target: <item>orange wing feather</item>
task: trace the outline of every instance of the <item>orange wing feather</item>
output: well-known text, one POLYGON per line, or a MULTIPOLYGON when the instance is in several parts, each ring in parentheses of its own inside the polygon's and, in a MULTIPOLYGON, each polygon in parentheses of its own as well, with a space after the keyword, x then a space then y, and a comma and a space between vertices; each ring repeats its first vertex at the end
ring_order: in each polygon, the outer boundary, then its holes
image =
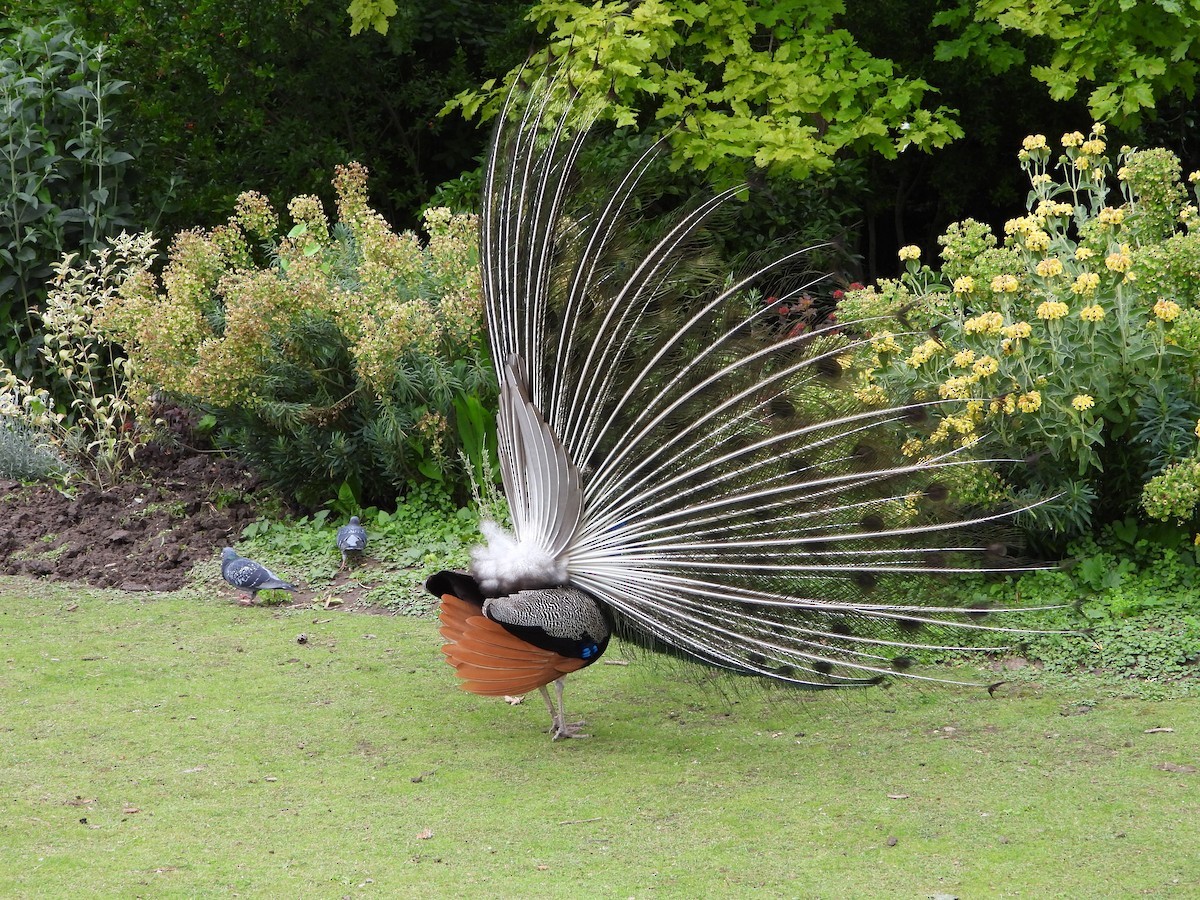
POLYGON ((449 641, 441 648, 449 664, 455 667, 457 676, 462 679, 461 688, 475 694, 490 696, 516 695, 531 692, 585 666, 586 660, 567 657, 532 645, 505 630, 501 625, 484 616, 478 607, 450 594, 444 594, 440 610, 440 634, 449 641))

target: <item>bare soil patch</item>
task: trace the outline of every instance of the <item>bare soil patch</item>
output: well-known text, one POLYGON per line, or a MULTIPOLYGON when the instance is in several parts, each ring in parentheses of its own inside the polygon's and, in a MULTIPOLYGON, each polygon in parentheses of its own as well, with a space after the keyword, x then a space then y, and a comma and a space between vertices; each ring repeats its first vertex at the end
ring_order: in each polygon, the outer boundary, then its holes
POLYGON ((257 516, 252 498, 259 481, 236 461, 222 456, 150 446, 139 452, 132 475, 107 490, 80 483, 65 492, 44 484, 30 486, 0 480, 0 570, 6 574, 82 583, 133 591, 168 591, 180 588, 194 563, 206 559, 237 538, 243 527, 257 516))

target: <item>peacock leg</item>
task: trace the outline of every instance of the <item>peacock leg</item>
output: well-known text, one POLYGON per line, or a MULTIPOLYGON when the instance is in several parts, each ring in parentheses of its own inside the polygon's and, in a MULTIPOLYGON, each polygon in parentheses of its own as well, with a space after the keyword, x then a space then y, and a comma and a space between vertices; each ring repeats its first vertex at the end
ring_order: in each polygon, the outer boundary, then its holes
POLYGON ((566 718, 563 698, 565 679, 565 675, 555 681, 557 700, 557 710, 552 703, 548 692, 544 686, 541 689, 551 713, 553 723, 551 731, 553 741, 568 738, 586 738, 591 736, 579 730, 587 723, 582 720, 568 724, 566 718))
POLYGON ((548 691, 546 686, 542 685, 539 690, 545 702, 551 717, 551 725, 550 732, 553 739, 558 739, 558 734, 560 727, 560 722, 558 713, 548 691))

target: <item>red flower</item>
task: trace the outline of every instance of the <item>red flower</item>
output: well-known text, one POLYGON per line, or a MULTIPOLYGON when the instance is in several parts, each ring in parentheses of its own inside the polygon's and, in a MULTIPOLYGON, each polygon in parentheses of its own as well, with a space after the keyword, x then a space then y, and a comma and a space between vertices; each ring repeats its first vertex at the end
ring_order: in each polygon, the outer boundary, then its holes
POLYGON ((788 315, 789 311, 789 307, 786 305, 780 305, 777 311, 780 316, 784 316, 788 315))
POLYGON ((849 290, 860 290, 864 289, 864 285, 859 282, 854 282, 849 285, 849 290))
POLYGON ((833 300, 840 301, 844 296, 844 292, 840 289, 833 291, 832 296, 833 300))

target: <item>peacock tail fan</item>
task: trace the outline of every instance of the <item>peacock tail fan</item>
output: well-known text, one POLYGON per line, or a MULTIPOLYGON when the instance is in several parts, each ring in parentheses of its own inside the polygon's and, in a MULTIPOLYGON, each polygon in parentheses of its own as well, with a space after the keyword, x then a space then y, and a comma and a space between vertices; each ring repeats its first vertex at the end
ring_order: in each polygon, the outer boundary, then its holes
POLYGON ((797 249, 743 274, 728 274, 714 266, 705 233, 738 189, 702 198, 650 225, 639 192, 661 159, 661 142, 644 151, 607 195, 580 188, 578 162, 599 110, 576 99, 563 79, 548 72, 508 95, 485 174, 480 251, 489 338, 501 378, 499 450, 514 535, 492 529, 472 571, 490 594, 562 582, 587 593, 602 605, 620 634, 726 669, 812 687, 869 684, 896 673, 912 677, 911 654, 921 648, 957 648, 956 631, 991 628, 945 584, 923 595, 911 589, 916 579, 945 580, 960 572, 1015 572, 1031 568, 1016 559, 1009 510, 991 510, 965 501, 962 487, 1001 462, 975 459, 966 446, 905 456, 904 437, 932 427, 961 401, 933 400, 870 408, 854 397, 853 360, 868 348, 876 322, 852 327, 813 315, 810 328, 780 327, 777 306, 800 301, 815 282, 804 266, 810 248, 797 249))

